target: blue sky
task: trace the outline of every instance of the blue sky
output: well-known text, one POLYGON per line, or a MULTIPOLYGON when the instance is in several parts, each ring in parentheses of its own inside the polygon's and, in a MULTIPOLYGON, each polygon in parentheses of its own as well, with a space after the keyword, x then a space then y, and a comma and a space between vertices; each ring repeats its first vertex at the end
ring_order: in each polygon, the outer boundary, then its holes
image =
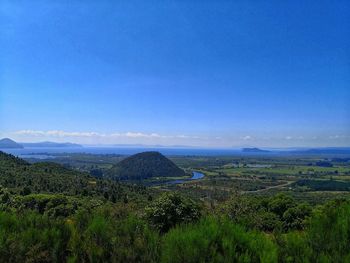
POLYGON ((350 1, 9 1, 3 0, 0 5, 1 14, 0 27, 0 136, 7 136, 20 141, 70 141, 82 143, 131 143, 225 147, 249 145, 271 147, 308 146, 350 146, 350 1))

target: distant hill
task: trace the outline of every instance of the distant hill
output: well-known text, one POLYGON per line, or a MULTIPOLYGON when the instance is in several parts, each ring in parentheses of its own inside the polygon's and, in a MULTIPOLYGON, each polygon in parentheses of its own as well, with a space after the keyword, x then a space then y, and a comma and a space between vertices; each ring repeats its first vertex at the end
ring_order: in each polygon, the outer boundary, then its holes
POLYGON ((20 143, 25 147, 59 147, 83 147, 82 145, 73 143, 65 142, 67 143, 60 143, 52 142, 47 141, 47 142, 29 143, 20 143))
POLYGON ((113 178, 133 180, 139 180, 148 178, 153 177, 175 177, 184 176, 185 172, 177 166, 170 160, 158 152, 144 152, 137 154, 133 155, 123 160, 114 166, 109 170, 107 174, 113 178))
POLYGON ((316 148, 301 150, 297 150, 293 151, 293 153, 302 154, 350 154, 350 147, 326 147, 324 148, 316 148))
POLYGON ((267 153, 271 151, 265 150, 264 150, 257 148, 244 148, 243 147, 242 152, 247 153, 267 153))
POLYGON ((23 148, 23 146, 8 138, 4 138, 0 140, 0 148, 4 149, 7 148, 23 148))

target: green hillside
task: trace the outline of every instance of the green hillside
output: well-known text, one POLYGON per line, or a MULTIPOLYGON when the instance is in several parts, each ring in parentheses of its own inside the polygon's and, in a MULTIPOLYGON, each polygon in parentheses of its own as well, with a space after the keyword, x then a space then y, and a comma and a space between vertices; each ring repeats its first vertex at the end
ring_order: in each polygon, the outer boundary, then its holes
POLYGON ((140 186, 127 185, 109 180, 103 180, 93 177, 88 174, 66 168, 56 163, 44 162, 40 163, 30 164, 21 159, 9 154, 4 153, 0 151, 0 185, 10 190, 14 193, 25 195, 32 193, 48 193, 55 194, 57 193, 72 196, 93 196, 102 197, 113 202, 124 199, 126 195, 130 196, 134 195, 143 194, 146 192, 145 188, 140 186))
POLYGON ((137 154, 133 155, 123 160, 117 164, 108 171, 108 175, 112 177, 120 179, 137 180, 145 179, 153 177, 177 177, 184 176, 185 172, 177 166, 170 160, 158 152, 144 152, 137 154))
MULTIPOLYGON (((350 262, 350 201, 337 199, 322 205, 312 206, 284 194, 257 197, 236 193, 229 200, 221 202, 214 206, 207 205, 198 199, 193 200, 174 191, 167 191, 161 195, 155 190, 120 183, 105 179, 97 179, 85 173, 68 169, 58 164, 46 162, 31 164, 11 155, 0 152, 0 262, 131 262, 167 263, 188 262, 260 262, 264 263, 315 262, 350 262)), ((139 155, 133 156, 124 160, 129 165, 147 166, 150 160, 154 170, 158 163, 163 168, 165 158, 157 153, 144 153, 139 155)))

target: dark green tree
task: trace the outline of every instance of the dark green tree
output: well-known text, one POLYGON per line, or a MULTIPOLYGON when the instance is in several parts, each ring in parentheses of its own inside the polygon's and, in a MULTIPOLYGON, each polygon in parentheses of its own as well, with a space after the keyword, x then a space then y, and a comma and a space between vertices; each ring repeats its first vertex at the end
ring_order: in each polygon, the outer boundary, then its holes
POLYGON ((166 193, 150 204, 146 209, 146 217, 152 226, 162 232, 167 232, 171 228, 179 224, 184 223, 189 223, 195 221, 199 219, 201 214, 199 206, 192 200, 175 193, 166 193))

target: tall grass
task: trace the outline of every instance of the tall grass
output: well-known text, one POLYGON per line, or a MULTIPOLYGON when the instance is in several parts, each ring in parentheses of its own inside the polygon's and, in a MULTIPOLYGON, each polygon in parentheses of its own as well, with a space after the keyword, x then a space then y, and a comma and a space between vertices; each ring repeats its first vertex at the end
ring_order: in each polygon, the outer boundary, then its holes
POLYGON ((208 217, 201 220, 199 223, 177 227, 165 235, 163 240, 162 255, 161 262, 248 262, 257 262, 268 263, 277 262, 277 248, 268 236, 262 233, 247 231, 242 227, 233 223, 228 219, 223 218, 218 220, 212 217, 208 217))

